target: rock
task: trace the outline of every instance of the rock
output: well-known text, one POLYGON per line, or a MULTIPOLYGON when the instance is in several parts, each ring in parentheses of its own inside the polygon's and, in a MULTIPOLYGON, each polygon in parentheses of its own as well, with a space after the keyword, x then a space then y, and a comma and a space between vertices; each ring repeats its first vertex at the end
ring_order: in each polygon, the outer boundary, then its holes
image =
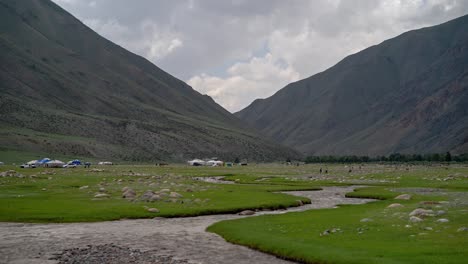
POLYGON ((328 230, 326 230, 321 233, 320 232, 320 236, 326 236, 330 235, 330 230, 326 229, 328 230))
POLYGON ((47 189, 46 188, 42 188, 42 191, 46 191, 47 189))
POLYGON ((87 189, 90 187, 87 185, 79 187, 80 190, 87 189))
POLYGON ((398 203, 392 203, 394 204, 390 204, 390 205, 386 207, 389 208, 400 208, 404 207, 402 204, 398 203))
POLYGON ((437 214, 438 216, 446 214, 446 211, 442 210, 439 210, 436 212, 436 216, 437 214))
POLYGON ((364 223, 367 222, 372 222, 373 220, 369 218, 363 218, 365 219, 362 219, 359 221, 364 223))
POLYGON ((405 228, 411 228, 413 226, 409 225, 405 225, 405 228))
POLYGON ((131 189, 127 186, 123 187, 121 191, 124 192, 125 192, 129 189, 131 189))
POLYGON ((250 210, 245 210, 241 212, 240 211, 239 215, 253 215, 256 213, 254 211, 250 210))
POLYGON ((149 201, 152 202, 161 200, 161 196, 157 194, 154 194, 154 195, 150 197, 149 201))
POLYGON ((187 191, 185 192, 193 192, 193 190, 189 188, 185 190, 187 191))
POLYGON ((412 196, 409 194, 403 194, 399 195, 393 199, 400 200, 410 200, 412 196))
POLYGON ((417 217, 426 216, 434 216, 434 214, 433 210, 429 209, 417 208, 418 209, 414 209, 410 214, 409 212, 409 216, 419 216, 417 217))
POLYGON ((130 199, 134 199, 136 197, 136 193, 133 189, 129 188, 127 188, 127 189, 124 193, 123 191, 122 198, 130 199))
POLYGON ((182 195, 176 192, 171 192, 169 195, 170 198, 179 198, 184 197, 182 195))
POLYGON ((99 187, 99 192, 105 193, 106 191, 106 189, 102 187, 100 189, 99 187))
POLYGON ((408 215, 411 216, 425 217, 428 216, 434 216, 434 214, 433 210, 429 210, 420 208, 418 208, 414 210, 408 215))
POLYGON ((434 229, 431 227, 425 227, 424 230, 428 231, 432 231, 434 229))
POLYGON ((437 222, 442 223, 446 223, 450 221, 449 220, 445 218, 441 218, 437 220, 435 221, 437 222))
POLYGON ((411 216, 409 220, 410 222, 415 223, 421 222, 424 220, 420 218, 415 216, 411 216))
POLYGON ((150 212, 155 213, 159 213, 160 211, 156 208, 148 208, 147 211, 150 212))
POLYGON ((0 177, 14 177, 23 178, 23 175, 19 173, 14 170, 7 170, 9 171, 5 171, 0 173, 0 177))
POLYGON ((159 192, 170 192, 170 189, 163 189, 159 192))
POLYGON ((107 194, 103 193, 99 193, 95 195, 94 198, 108 198, 111 197, 107 194))
POLYGON ((148 190, 139 197, 139 200, 144 201, 149 201, 151 198, 155 193, 153 192, 154 191, 148 190))
POLYGON ((303 200, 296 200, 297 205, 299 206, 303 206, 305 204, 301 201, 303 200))
POLYGON ((457 229, 457 232, 463 232, 468 231, 468 228, 466 227, 461 227, 457 229))

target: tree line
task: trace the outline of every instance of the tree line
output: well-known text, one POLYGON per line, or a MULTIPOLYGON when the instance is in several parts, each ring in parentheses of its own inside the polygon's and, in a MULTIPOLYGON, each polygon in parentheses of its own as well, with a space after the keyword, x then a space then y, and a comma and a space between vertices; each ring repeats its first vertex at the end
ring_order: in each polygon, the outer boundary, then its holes
POLYGON ((406 154, 396 153, 386 156, 377 156, 373 157, 352 155, 344 156, 325 155, 323 156, 309 156, 305 158, 305 163, 355 163, 378 162, 468 162, 468 153, 457 155, 453 155, 449 152, 444 153, 420 154, 406 154))

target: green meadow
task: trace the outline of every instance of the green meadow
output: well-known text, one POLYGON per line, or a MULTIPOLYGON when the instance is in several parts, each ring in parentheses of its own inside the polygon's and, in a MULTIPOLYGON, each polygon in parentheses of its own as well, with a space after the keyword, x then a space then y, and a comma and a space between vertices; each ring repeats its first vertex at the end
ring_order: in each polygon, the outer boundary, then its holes
POLYGON ((160 167, 152 165, 130 165, 94 166, 90 168, 50 169, 41 168, 26 169, 10 166, 0 166, 0 172, 14 170, 16 176, 0 177, 0 221, 17 222, 81 222, 160 217, 179 217, 231 213, 237 213, 247 209, 260 210, 272 210, 301 205, 298 199, 305 203, 315 203, 308 199, 280 193, 280 191, 305 190, 318 190, 323 186, 336 186, 355 185, 360 186, 355 192, 347 193, 347 197, 376 198, 376 202, 360 205, 344 205, 334 209, 324 209, 274 215, 263 215, 219 222, 209 227, 208 231, 218 234, 230 242, 242 245, 287 259, 305 263, 463 263, 468 255, 468 167, 462 164, 419 164, 415 165, 395 164, 310 165, 290 166, 279 164, 249 164, 249 166, 219 167, 190 167, 183 165, 173 165, 160 167), (154 202, 139 201, 138 196, 149 190, 158 191, 168 189, 183 196, 176 199, 165 198, 154 202), (409 215, 417 207, 434 211, 434 216, 423 216, 421 222, 410 222, 409 215), (233 184, 208 183, 198 178, 219 176, 233 184), (137 199, 126 199, 121 196, 123 187, 131 188, 137 192, 137 199), (411 200, 395 200, 396 195, 411 194, 411 200), (388 208, 392 203, 400 203, 402 207, 388 208), (106 193, 106 198, 95 198, 98 193, 106 193), (147 208, 157 208, 160 212, 149 212, 147 208), (320 168, 328 173, 319 172, 320 168))

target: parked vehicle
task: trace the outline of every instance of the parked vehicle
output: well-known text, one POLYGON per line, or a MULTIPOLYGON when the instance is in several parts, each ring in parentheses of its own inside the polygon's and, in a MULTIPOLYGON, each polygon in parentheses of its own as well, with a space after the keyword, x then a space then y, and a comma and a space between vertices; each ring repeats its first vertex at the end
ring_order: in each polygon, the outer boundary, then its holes
POLYGON ((28 163, 20 165, 21 168, 36 168, 36 165, 34 164, 26 164, 28 163))
POLYGON ((76 168, 77 166, 77 165, 73 163, 68 163, 70 164, 65 164, 64 163, 63 168, 76 168))

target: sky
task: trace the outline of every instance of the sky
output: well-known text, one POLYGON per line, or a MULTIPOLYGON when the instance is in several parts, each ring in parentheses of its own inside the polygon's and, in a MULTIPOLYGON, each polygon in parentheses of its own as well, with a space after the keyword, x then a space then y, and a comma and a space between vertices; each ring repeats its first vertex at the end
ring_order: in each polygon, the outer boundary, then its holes
POLYGON ((468 13, 468 0, 274 0, 69 0, 53 0, 92 29, 113 42, 145 58, 172 75, 186 82, 199 92, 210 96, 219 104, 231 112, 236 112, 244 108, 257 98, 267 98, 288 84, 325 70, 349 55, 410 30, 442 23, 468 13))

